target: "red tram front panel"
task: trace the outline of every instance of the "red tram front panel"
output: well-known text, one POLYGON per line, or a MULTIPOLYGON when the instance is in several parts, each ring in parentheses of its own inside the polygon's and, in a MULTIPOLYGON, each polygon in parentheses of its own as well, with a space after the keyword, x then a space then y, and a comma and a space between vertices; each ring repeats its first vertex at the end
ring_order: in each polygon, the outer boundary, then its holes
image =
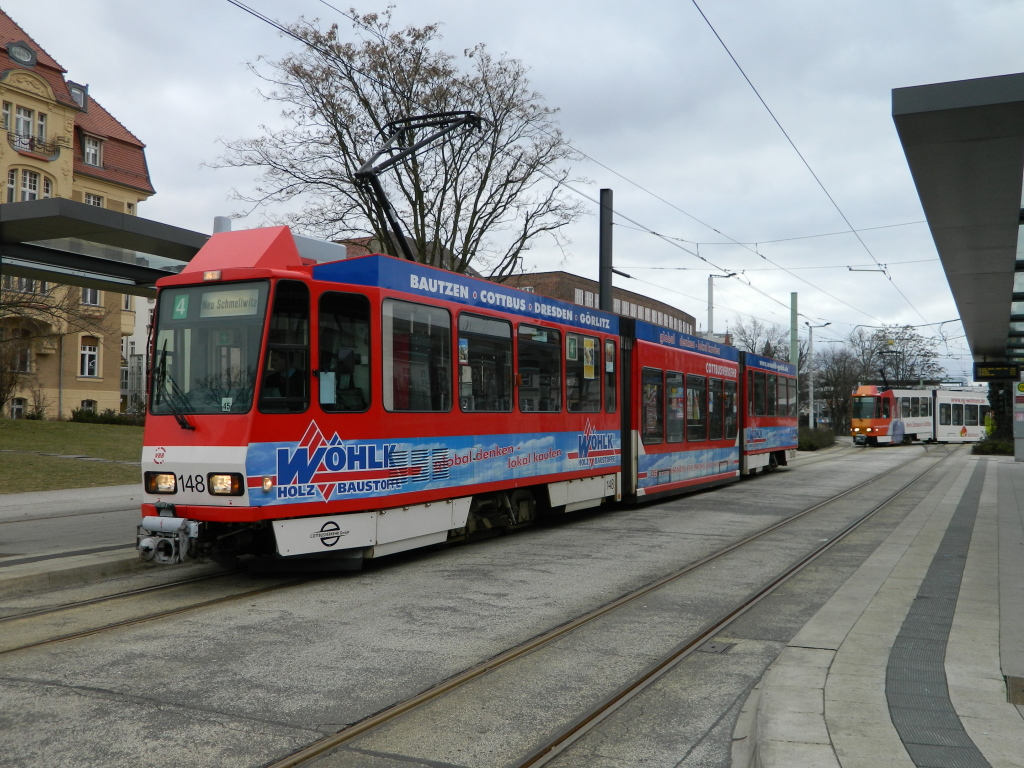
POLYGON ((423 545, 465 525, 471 496, 533 487, 552 507, 579 508, 617 497, 621 455, 618 379, 618 317, 381 255, 312 266, 302 264, 287 228, 216 235, 182 274, 162 280, 154 347, 154 382, 143 460, 148 489, 146 512, 173 509, 174 518, 203 523, 253 523, 273 521, 279 554, 313 554, 331 547, 382 546, 381 529, 423 545))
POLYGON ((740 356, 743 371, 742 382, 742 398, 744 413, 742 436, 742 473, 749 474, 756 472, 758 468, 771 469, 786 464, 795 457, 798 446, 797 383, 797 367, 792 364, 743 351, 740 356))
POLYGON ((636 320, 634 326, 628 375, 632 394, 629 429, 632 446, 629 465, 633 469, 626 481, 629 496, 644 498, 730 482, 739 477, 737 390, 740 354, 734 348, 636 320))

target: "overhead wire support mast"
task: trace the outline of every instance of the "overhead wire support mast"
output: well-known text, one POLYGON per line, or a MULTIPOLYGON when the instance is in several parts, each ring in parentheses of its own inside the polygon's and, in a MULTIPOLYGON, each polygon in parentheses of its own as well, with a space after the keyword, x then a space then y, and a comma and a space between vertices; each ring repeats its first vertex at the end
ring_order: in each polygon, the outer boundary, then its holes
POLYGON ((362 165, 354 175, 356 184, 373 193, 381 225, 390 229, 404 258, 410 261, 416 261, 403 230, 399 216, 387 196, 380 179, 380 174, 400 162, 464 126, 478 130, 484 121, 477 113, 469 111, 452 111, 415 116, 390 122, 383 126, 379 134, 386 139, 384 146, 362 165), (406 131, 434 127, 440 129, 403 150, 394 146, 406 131))

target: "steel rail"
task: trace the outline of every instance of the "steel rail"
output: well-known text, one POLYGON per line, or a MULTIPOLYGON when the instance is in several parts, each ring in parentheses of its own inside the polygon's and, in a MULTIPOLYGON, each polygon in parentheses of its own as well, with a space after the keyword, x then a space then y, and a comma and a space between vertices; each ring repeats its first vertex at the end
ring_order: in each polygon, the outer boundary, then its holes
POLYGON ((74 602, 32 610, 0 617, 0 625, 22 619, 35 618, 125 598, 173 588, 201 581, 211 580, 225 577, 236 572, 233 570, 198 576, 167 583, 148 586, 74 602))
POLYGON ((560 734, 523 761, 516 764, 514 768, 535 768, 548 764, 638 695, 642 693, 707 642, 799 573, 808 565, 856 530, 880 511, 952 456, 951 450, 937 462, 848 525, 842 530, 754 593, 741 605, 710 623, 692 637, 682 643, 630 683, 593 708, 560 734))
MULTIPOLYGON (((173 616, 202 608, 234 601, 308 583, 312 579, 305 578, 284 583, 223 596, 145 615, 108 623, 100 626, 56 636, 6 649, 0 649, 0 656, 24 650, 86 637, 117 629, 173 616)), ((140 592, 146 592, 153 588, 143 588, 140 592)), ((10 617, 9 621, 26 617, 10 617)), ((114 598, 127 596, 128 592, 114 598)), ((77 605, 70 607, 81 607, 77 605)))
MULTIPOLYGON (((355 738, 422 706, 446 693, 555 641, 583 626, 663 587, 735 550, 769 534, 927 457, 925 453, 909 461, 887 470, 725 547, 712 554, 685 566, 638 589, 522 643, 444 680, 405 700, 389 706, 326 737, 282 759, 266 764, 263 768, 297 768, 355 738)), ((933 466, 927 469, 853 524, 854 528, 953 455, 952 449, 933 466)), ((801 562, 800 568, 854 529, 849 527, 801 562)), ((719 622, 715 622, 712 629, 701 631, 701 641, 688 641, 683 645, 696 647, 702 644, 708 631, 718 632, 719 622)), ((529 758, 536 761, 540 752, 546 753, 558 746, 553 742, 529 758)), ((729 622, 750 608, 745 607, 731 612, 729 622)), ((781 582, 777 579, 768 586, 774 590, 781 582)), ((571 732, 579 732, 583 724, 578 724, 571 732)), ((616 696, 628 695, 628 690, 618 692, 616 696)), ((519 768, 539 763, 525 762, 519 768)))

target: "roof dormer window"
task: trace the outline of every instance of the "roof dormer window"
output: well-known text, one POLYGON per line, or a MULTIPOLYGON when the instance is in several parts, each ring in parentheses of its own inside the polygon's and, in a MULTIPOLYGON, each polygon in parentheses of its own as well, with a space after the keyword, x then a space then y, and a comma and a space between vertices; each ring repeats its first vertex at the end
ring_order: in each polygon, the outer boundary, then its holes
POLYGON ((103 142, 100 139, 87 135, 83 137, 83 161, 88 165, 98 167, 102 167, 102 146, 103 142))
POLYGON ((37 59, 35 52, 23 42, 13 42, 6 45, 9 57, 17 63, 27 67, 35 67, 37 59))
POLYGON ((83 110, 87 111, 88 87, 69 81, 67 83, 70 94, 75 104, 83 110))

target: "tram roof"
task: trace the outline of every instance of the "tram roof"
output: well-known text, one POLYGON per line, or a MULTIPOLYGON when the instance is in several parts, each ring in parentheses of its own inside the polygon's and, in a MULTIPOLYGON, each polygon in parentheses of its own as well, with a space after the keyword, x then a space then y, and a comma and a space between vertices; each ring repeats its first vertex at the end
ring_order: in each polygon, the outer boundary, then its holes
POLYGON ((893 117, 929 226, 963 324, 975 362, 1024 361, 1024 329, 1024 301, 1024 277, 1014 289, 1016 272, 1024 272, 1024 256, 1020 255, 1024 166, 1024 73, 893 89, 892 96, 893 117))

